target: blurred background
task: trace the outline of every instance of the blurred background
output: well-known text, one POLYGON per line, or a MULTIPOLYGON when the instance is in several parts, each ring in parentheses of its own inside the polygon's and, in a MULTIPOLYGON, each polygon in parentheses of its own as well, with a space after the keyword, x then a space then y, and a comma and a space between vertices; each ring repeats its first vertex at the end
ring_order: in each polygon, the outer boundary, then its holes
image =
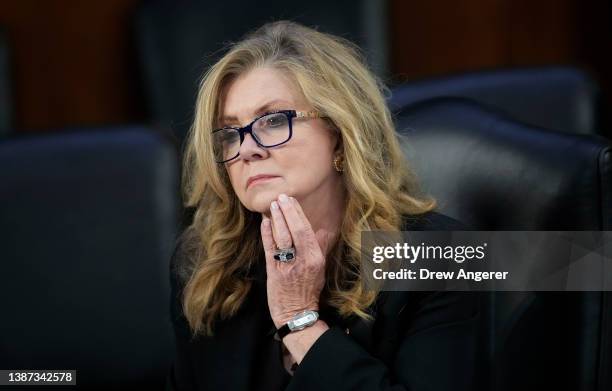
MULTIPOLYGON (((388 99, 399 129, 414 129, 405 150, 428 191, 440 201, 441 211, 483 230, 612 230, 612 163, 609 139, 612 135, 612 2, 604 0, 315 0, 304 1, 112 0, 5 0, 0 2, 0 244, 0 307, 0 369, 76 369, 80 389, 162 389, 174 350, 169 311, 169 264, 177 235, 189 218, 179 199, 181 144, 190 125, 200 76, 223 52, 224 46, 266 22, 288 18, 355 41, 363 49, 372 70, 392 89, 388 99)), ((481 367, 490 369, 481 389, 559 388, 600 391, 612 389, 612 300, 605 291, 553 296, 529 293, 510 295, 490 294, 484 310, 483 341, 488 343, 481 367)))
POLYGON ((66 0, 37 1, 33 0, 13 1, 0 2, 0 133, 54 131, 67 127, 135 123, 156 124, 173 127, 180 135, 188 125, 194 102, 197 79, 225 42, 238 39, 247 31, 267 21, 286 18, 302 22, 356 41, 366 51, 373 69, 392 87, 404 82, 461 73, 503 68, 561 65, 577 66, 592 79, 606 96, 601 114, 609 113, 612 84, 612 4, 605 0, 508 0, 416 1, 412 0, 264 1, 149 1, 127 0, 88 1, 66 0))

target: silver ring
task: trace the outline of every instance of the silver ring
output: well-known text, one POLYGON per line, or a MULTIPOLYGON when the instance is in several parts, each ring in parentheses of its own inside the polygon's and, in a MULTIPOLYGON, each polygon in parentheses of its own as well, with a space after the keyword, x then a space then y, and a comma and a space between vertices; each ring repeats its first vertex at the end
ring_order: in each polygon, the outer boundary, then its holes
POLYGON ((295 251, 296 251, 294 247, 290 247, 288 248, 275 250, 274 259, 280 262, 287 263, 293 261, 295 258, 295 251))

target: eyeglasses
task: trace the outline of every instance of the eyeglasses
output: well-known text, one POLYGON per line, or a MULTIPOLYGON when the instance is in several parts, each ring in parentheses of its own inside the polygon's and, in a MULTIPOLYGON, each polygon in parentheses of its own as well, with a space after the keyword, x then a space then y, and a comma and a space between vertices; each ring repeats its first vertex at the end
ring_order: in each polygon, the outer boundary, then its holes
POLYGON ((250 133, 252 137, 259 146, 266 148, 274 147, 285 143, 291 139, 292 133, 293 118, 327 118, 314 111, 305 112, 292 110, 282 110, 263 114, 255 119, 249 124, 243 127, 228 127, 212 130, 213 146, 216 163, 225 163, 238 157, 240 147, 243 142, 245 137, 245 133, 250 133))

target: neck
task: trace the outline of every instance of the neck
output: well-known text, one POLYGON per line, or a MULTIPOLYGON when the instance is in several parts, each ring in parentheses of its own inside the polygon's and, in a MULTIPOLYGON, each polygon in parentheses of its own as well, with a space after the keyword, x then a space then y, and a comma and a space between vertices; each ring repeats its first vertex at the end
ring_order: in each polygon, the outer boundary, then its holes
MULTIPOLYGON (((297 201, 299 202, 315 233, 322 231, 328 232, 334 235, 338 235, 344 214, 346 198, 346 193, 341 181, 337 181, 332 189, 327 188, 323 191, 318 192, 302 199, 296 197, 297 201)), ((333 242, 328 247, 328 251, 332 248, 333 242)))

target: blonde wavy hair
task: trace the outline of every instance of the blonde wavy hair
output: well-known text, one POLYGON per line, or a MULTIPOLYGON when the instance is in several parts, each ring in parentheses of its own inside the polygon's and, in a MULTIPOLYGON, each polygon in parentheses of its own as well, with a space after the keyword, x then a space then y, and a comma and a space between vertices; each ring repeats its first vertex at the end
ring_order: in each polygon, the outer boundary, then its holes
POLYGON ((250 290, 253 280, 248 275, 255 262, 263 260, 263 249, 259 230, 262 215, 250 211, 241 204, 231 185, 225 166, 215 163, 210 133, 218 123, 221 92, 229 81, 257 67, 267 66, 284 72, 295 81, 312 107, 328 117, 340 134, 344 158, 343 180, 347 190, 347 200, 338 241, 327 256, 325 286, 321 295, 321 306, 332 306, 342 318, 354 315, 367 319, 371 317, 366 310, 375 300, 377 292, 364 289, 361 283, 360 264, 360 235, 363 230, 400 231, 404 215, 419 215, 435 208, 437 201, 420 193, 416 177, 405 160, 384 95, 389 91, 368 68, 363 55, 357 46, 344 38, 324 33, 290 21, 277 21, 265 24, 236 43, 232 43, 223 57, 206 71, 199 86, 194 121, 186 139, 182 176, 183 205, 194 210, 193 219, 178 240, 188 262, 178 265, 185 284, 182 297, 183 311, 194 336, 198 334, 212 335, 215 321, 233 316, 239 310, 250 290))

